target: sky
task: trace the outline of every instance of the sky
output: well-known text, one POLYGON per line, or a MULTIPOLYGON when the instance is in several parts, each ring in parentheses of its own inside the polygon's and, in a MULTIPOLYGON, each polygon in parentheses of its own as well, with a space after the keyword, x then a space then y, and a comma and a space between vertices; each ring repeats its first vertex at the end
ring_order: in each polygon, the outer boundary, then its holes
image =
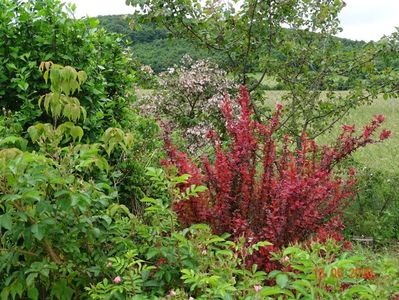
POLYGON ((340 16, 341 26, 343 29, 339 36, 356 40, 378 40, 384 35, 388 35, 395 31, 395 27, 399 27, 399 0, 346 0, 346 5, 341 12, 340 16))
MULTIPOLYGON (((399 27, 399 0, 346 0, 346 6, 340 14, 341 26, 344 30, 338 36, 356 40, 363 40, 367 41, 380 39, 383 35, 387 35, 395 31, 395 27, 399 27)), ((127 14, 133 12, 133 8, 125 5, 125 0, 65 0, 65 2, 71 2, 76 4, 76 17, 91 16, 119 14, 127 14)))

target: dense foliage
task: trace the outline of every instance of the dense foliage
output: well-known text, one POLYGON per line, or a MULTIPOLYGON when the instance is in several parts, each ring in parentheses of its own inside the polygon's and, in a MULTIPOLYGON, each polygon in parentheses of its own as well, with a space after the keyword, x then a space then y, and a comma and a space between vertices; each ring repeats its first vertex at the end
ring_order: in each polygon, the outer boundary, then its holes
POLYGON ((2 0, 0 4, 1 8, 0 17, 0 106, 13 111, 18 110, 20 122, 23 126, 41 118, 41 112, 34 103, 39 96, 43 94, 47 88, 41 79, 41 74, 38 67, 41 61, 53 61, 65 65, 72 65, 79 69, 84 69, 88 75, 88 79, 80 94, 80 99, 88 112, 88 119, 85 126, 94 130, 87 133, 88 137, 98 129, 101 133, 108 124, 119 122, 123 119, 124 110, 132 98, 131 87, 133 79, 133 73, 130 56, 119 42, 121 38, 117 34, 106 33, 104 29, 98 28, 98 19, 75 20, 71 18, 73 10, 71 6, 67 6, 56 0, 30 1, 2 0))
POLYGON ((364 167, 358 172, 358 189, 355 200, 345 212, 345 222, 347 226, 346 232, 351 236, 364 236, 371 237, 377 245, 388 245, 396 242, 399 238, 399 188, 397 184, 398 178, 398 173, 391 174, 385 171, 379 170, 375 170, 364 167))
POLYGON ((92 276, 100 272, 104 263, 104 255, 111 250, 106 246, 115 236, 110 230, 112 216, 107 212, 116 196, 116 191, 112 188, 106 175, 110 167, 103 154, 113 152, 117 145, 126 151, 132 142, 131 134, 124 134, 119 128, 110 128, 105 131, 103 141, 90 144, 80 144, 85 131, 77 124, 86 118, 86 111, 74 94, 86 80, 86 72, 44 62, 41 67, 45 72, 44 78, 51 80, 51 92, 40 98, 39 103, 52 118, 52 123, 36 123, 27 129, 32 145, 27 149, 28 141, 21 136, 8 134, 2 135, 0 153, 0 181, 1 217, 0 222, 2 255, 0 261, 2 298, 28 295, 30 299, 38 299, 39 295, 50 295, 60 299, 71 299, 73 295, 79 296, 82 289, 89 283, 92 276))

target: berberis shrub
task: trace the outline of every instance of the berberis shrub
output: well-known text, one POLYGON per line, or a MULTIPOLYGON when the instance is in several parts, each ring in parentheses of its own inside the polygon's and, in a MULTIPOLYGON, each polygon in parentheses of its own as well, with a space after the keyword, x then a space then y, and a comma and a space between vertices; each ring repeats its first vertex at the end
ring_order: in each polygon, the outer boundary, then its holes
POLYGON ((384 121, 384 116, 376 116, 372 122, 364 127, 361 135, 356 135, 354 126, 344 126, 342 132, 333 146, 318 147, 315 142, 309 139, 303 133, 301 149, 297 149, 289 137, 285 136, 281 143, 276 140, 274 135, 279 127, 280 114, 282 107, 278 106, 272 119, 265 125, 254 120, 247 90, 243 86, 238 100, 241 110, 239 118, 235 119, 232 113, 232 104, 226 96, 222 109, 229 138, 228 144, 223 146, 214 130, 208 134, 214 146, 214 157, 203 157, 201 168, 190 160, 184 153, 177 151, 167 137, 166 142, 169 159, 164 162, 167 167, 177 166, 180 173, 192 175, 186 183, 180 187, 184 190, 193 185, 205 185, 209 191, 183 201, 173 203, 181 224, 188 226, 193 223, 204 222, 210 224, 214 232, 218 234, 229 232, 234 239, 245 235, 248 244, 266 240, 272 242, 274 246, 261 249, 262 254, 252 258, 249 264, 255 263, 266 270, 273 268, 273 264, 268 259, 271 251, 297 241, 303 241, 314 235, 321 240, 332 237, 338 240, 343 240, 342 232, 343 226, 341 219, 342 211, 354 193, 355 184, 354 169, 349 169, 344 172, 334 172, 334 166, 360 147, 385 140, 391 133, 387 130, 383 130, 377 139, 372 136, 384 121))

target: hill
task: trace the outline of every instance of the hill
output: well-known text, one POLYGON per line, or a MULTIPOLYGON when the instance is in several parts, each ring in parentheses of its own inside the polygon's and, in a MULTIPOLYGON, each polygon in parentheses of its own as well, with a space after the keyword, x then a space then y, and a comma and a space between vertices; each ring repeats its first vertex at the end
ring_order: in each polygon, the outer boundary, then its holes
MULTIPOLYGON (((171 36, 167 29, 158 27, 156 24, 139 24, 141 25, 131 24, 132 18, 128 15, 110 15, 108 16, 99 16, 100 26, 104 27, 107 31, 122 34, 132 45, 136 57, 142 64, 151 66, 154 71, 158 73, 178 64, 184 54, 188 54, 194 59, 208 58, 215 61, 222 67, 226 67, 228 63, 228 59, 219 54, 212 53, 205 49, 196 47, 192 42, 184 39, 171 36)), ((336 37, 336 41, 340 42, 341 47, 340 51, 346 52, 359 51, 368 44, 364 41, 359 41, 336 37)), ((399 58, 384 55, 376 58, 380 67, 390 66, 395 69, 399 70, 399 58)), ((286 35, 292 33, 292 30, 287 29, 286 35)), ((255 74, 257 70, 253 66, 255 74)))

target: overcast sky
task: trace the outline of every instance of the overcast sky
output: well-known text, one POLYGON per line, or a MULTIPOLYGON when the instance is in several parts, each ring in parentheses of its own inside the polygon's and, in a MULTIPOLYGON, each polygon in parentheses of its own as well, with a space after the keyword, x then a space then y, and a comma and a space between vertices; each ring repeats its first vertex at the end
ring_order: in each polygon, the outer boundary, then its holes
MULTIPOLYGON (((388 35, 394 31, 395 27, 399 27, 399 0, 346 0, 346 6, 342 11, 340 16, 342 31, 339 36, 357 40, 377 40, 385 34, 388 35)), ((65 2, 70 2, 75 3, 77 7, 76 12, 76 17, 119 14, 133 13, 133 8, 125 5, 125 0, 65 0, 65 2)))

